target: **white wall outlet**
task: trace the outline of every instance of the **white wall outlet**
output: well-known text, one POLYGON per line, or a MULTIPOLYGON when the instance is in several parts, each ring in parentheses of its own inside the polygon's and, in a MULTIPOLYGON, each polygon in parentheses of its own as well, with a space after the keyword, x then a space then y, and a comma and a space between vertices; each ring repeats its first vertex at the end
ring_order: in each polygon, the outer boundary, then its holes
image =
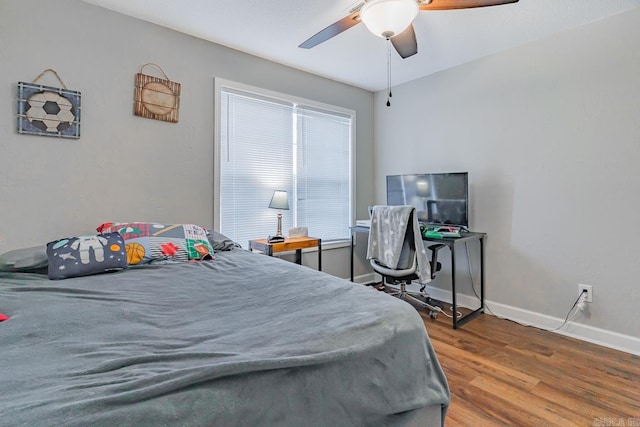
POLYGON ((593 290, 592 285, 578 284, 578 290, 580 295, 584 291, 582 290, 586 290, 587 293, 586 298, 586 302, 592 303, 593 301, 593 290))

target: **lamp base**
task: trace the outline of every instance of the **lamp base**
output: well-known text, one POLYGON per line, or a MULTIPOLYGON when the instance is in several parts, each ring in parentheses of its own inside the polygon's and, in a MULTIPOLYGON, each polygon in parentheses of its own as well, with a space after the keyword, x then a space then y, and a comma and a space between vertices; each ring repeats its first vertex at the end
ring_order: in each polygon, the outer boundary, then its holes
POLYGON ((278 213, 277 220, 278 218, 277 227, 277 232, 275 236, 273 237, 276 237, 283 238, 282 231, 282 213, 280 210, 278 213))
POLYGON ((283 236, 270 236, 267 238, 267 242, 270 243, 280 243, 285 241, 285 237, 283 236))

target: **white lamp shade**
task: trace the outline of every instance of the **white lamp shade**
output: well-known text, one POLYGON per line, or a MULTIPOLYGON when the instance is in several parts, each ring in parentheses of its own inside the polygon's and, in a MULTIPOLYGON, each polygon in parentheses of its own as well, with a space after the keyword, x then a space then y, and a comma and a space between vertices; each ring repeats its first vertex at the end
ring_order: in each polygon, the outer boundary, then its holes
POLYGON ((270 203, 269 208, 284 210, 289 210, 289 206, 288 201, 287 192, 282 190, 275 190, 270 203))
POLYGON ((360 19, 371 32, 377 36, 385 38, 390 38, 401 33, 410 25, 417 15, 419 11, 419 7, 416 0, 369 0, 362 8, 360 12, 360 19))

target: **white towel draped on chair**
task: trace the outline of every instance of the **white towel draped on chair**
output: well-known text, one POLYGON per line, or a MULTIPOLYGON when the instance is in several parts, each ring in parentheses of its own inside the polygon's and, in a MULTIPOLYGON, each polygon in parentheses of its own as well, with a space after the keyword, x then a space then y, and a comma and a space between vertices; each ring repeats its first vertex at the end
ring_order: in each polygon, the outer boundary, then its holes
POLYGON ((367 259, 374 259, 392 269, 397 269, 409 220, 413 221, 413 227, 415 250, 417 257, 417 275, 421 284, 425 284, 431 282, 431 268, 422 239, 418 221, 412 206, 374 206, 372 215, 367 254, 367 259))

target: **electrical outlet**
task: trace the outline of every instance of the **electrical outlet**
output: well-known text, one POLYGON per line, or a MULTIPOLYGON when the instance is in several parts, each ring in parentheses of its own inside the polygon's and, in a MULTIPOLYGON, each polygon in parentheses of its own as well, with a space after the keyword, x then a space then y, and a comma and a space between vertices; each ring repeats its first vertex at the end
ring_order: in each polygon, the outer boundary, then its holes
POLYGON ((580 294, 584 291, 585 289, 587 293, 586 296, 586 302, 592 303, 593 301, 593 290, 592 285, 578 284, 578 290, 580 294))

